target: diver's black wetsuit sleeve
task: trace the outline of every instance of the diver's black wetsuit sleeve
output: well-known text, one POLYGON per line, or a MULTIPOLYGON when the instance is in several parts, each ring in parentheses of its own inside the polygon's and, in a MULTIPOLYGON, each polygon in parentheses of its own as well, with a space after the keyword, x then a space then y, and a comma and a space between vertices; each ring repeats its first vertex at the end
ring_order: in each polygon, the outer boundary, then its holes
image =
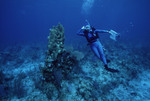
POLYGON ((83 30, 81 29, 77 31, 77 35, 82 36, 84 36, 83 30))

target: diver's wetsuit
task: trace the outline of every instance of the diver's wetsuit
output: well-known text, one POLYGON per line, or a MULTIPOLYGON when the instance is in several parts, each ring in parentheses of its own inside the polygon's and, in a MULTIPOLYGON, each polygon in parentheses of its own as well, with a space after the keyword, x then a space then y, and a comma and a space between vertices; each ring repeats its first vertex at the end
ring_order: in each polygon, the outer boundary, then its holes
POLYGON ((97 39, 99 38, 98 33, 109 33, 109 31, 107 30, 97 30, 94 28, 92 26, 90 31, 84 30, 86 29, 82 30, 82 29, 77 33, 78 35, 86 37, 86 38, 89 43, 92 50, 98 58, 99 58, 103 61, 105 69, 111 72, 120 72, 118 70, 110 68, 109 69, 107 63, 103 50, 103 48, 99 40, 97 39))
POLYGON ((109 31, 107 30, 96 30, 95 28, 91 28, 92 30, 91 31, 83 30, 83 31, 82 33, 82 29, 77 33, 78 35, 86 37, 86 38, 89 43, 92 50, 98 58, 99 58, 103 61, 105 69, 111 72, 120 72, 118 70, 110 68, 109 69, 107 63, 103 50, 103 48, 99 40, 97 39, 99 38, 98 33, 109 33, 109 31))
POLYGON ((83 32, 81 32, 81 30, 77 33, 78 35, 86 37, 86 38, 89 43, 92 50, 97 57, 103 61, 104 65, 107 65, 107 62, 104 54, 102 45, 99 40, 98 37, 99 39, 98 33, 108 33, 108 31, 106 30, 97 30, 94 28, 93 27, 91 31, 83 30, 83 32))

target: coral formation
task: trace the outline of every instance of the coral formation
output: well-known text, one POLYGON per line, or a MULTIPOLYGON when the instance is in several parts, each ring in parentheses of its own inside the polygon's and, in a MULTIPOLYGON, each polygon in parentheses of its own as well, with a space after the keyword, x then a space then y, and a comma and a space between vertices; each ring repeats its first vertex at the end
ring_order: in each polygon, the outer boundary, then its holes
POLYGON ((43 76, 46 81, 51 81, 58 87, 62 86, 60 85, 62 80, 63 79, 70 73, 73 68, 73 64, 74 65, 76 61, 74 57, 68 52, 64 49, 64 42, 65 38, 64 34, 64 30, 63 26, 59 23, 56 27, 53 27, 53 29, 50 29, 50 35, 48 37, 48 49, 46 53, 46 57, 45 64, 44 68, 42 70, 43 76))

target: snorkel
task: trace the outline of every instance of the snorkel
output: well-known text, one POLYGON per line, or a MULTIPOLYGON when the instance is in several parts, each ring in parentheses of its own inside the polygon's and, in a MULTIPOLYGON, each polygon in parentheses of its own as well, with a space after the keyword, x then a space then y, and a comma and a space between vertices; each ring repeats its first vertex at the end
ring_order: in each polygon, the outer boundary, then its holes
POLYGON ((87 19, 85 21, 88 23, 86 24, 90 26, 90 24, 87 19))

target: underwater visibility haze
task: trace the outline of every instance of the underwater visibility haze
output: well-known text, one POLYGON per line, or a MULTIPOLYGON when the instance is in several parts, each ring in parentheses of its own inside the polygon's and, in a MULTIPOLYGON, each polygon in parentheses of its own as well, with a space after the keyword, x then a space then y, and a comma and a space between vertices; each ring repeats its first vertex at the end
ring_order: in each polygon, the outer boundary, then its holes
POLYGON ((133 40, 139 39, 141 41, 148 41, 149 33, 150 18, 149 1, 147 0, 139 1, 141 0, 117 0, 113 1, 109 0, 43 0, 45 1, 37 0, 38 1, 30 0, 21 0, 23 1, 16 0, 10 1, 12 0, 1 0, 0 3, 1 10, 0 22, 1 30, 0 39, 3 43, 6 42, 10 41, 10 43, 25 41, 45 41, 45 37, 47 37, 48 33, 48 29, 52 26, 58 24, 56 23, 61 22, 63 24, 65 28, 65 32, 66 36, 73 38, 76 37, 76 32, 79 28, 85 24, 85 19, 86 19, 94 26, 101 29, 114 29, 116 30, 124 36, 123 39, 130 38, 132 37, 133 40))
POLYGON ((5 101, 23 101, 21 100, 28 101, 32 100, 35 101, 113 101, 146 101, 150 100, 150 47, 150 1, 148 0, 0 0, 0 100, 5 101), (92 33, 94 40, 89 40, 87 34, 92 33), (93 46, 99 47, 97 52, 93 46), (90 25, 90 29, 88 33, 88 25, 90 25), (79 34, 82 30, 84 32, 79 34), (92 44, 96 42, 99 43, 92 44))

